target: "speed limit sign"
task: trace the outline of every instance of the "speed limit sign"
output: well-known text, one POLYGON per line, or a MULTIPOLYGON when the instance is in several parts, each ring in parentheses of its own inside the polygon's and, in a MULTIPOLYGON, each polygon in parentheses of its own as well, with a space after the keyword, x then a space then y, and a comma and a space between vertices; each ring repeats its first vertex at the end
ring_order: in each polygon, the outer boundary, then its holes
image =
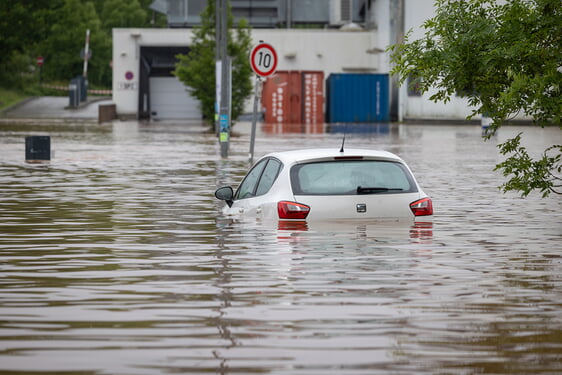
POLYGON ((274 73, 276 69, 277 63, 277 55, 275 49, 271 45, 266 43, 261 42, 252 49, 250 56, 250 63, 253 70, 258 76, 266 77, 274 73))

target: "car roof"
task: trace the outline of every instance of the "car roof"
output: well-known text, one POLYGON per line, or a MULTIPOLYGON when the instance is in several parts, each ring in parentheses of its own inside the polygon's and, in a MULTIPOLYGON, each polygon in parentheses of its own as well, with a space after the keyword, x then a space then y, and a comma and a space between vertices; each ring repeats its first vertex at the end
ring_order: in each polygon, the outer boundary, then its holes
POLYGON ((346 149, 341 153, 339 148, 322 148, 320 149, 307 149, 273 152, 266 155, 263 157, 274 157, 286 164, 297 163, 308 161, 327 159, 338 157, 357 157, 361 156, 371 159, 388 160, 393 161, 404 162, 401 158, 394 154, 386 151, 363 149, 346 149))

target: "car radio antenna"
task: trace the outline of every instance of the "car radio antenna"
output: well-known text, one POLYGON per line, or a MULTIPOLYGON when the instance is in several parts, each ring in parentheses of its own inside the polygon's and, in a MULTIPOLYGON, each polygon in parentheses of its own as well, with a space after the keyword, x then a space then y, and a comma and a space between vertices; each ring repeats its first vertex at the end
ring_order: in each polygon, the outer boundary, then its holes
POLYGON ((347 124, 345 124, 344 129, 344 133, 342 141, 342 144, 339 152, 342 153, 344 152, 344 147, 346 134, 347 124))

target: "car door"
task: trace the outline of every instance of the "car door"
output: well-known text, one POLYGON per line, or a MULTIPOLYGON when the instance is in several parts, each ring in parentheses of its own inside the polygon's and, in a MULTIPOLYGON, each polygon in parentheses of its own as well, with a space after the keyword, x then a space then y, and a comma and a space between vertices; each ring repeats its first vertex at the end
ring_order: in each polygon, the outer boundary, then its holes
POLYGON ((263 215, 263 205, 269 203, 267 195, 278 176, 282 166, 281 162, 274 158, 266 158, 258 162, 248 173, 240 185, 235 194, 232 209, 234 213, 259 217, 263 215))

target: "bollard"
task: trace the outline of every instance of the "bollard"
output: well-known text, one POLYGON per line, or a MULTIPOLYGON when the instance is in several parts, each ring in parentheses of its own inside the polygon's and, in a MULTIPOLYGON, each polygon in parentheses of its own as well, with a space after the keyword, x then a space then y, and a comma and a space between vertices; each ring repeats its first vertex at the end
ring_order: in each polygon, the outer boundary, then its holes
POLYGON ((29 136, 25 138, 26 148, 25 158, 27 163, 45 163, 50 161, 51 157, 50 136, 29 136))
POLYGON ((80 102, 80 96, 78 83, 73 79, 70 83, 69 86, 69 107, 72 108, 76 108, 79 106, 80 102))
POLYGON ((76 76, 74 79, 78 87, 78 93, 79 99, 78 97, 79 102, 83 102, 87 100, 88 80, 83 76, 76 76))
POLYGON ((115 119, 117 118, 116 109, 116 105, 114 104, 110 104, 106 105, 99 105, 98 108, 98 123, 110 122, 115 119))

